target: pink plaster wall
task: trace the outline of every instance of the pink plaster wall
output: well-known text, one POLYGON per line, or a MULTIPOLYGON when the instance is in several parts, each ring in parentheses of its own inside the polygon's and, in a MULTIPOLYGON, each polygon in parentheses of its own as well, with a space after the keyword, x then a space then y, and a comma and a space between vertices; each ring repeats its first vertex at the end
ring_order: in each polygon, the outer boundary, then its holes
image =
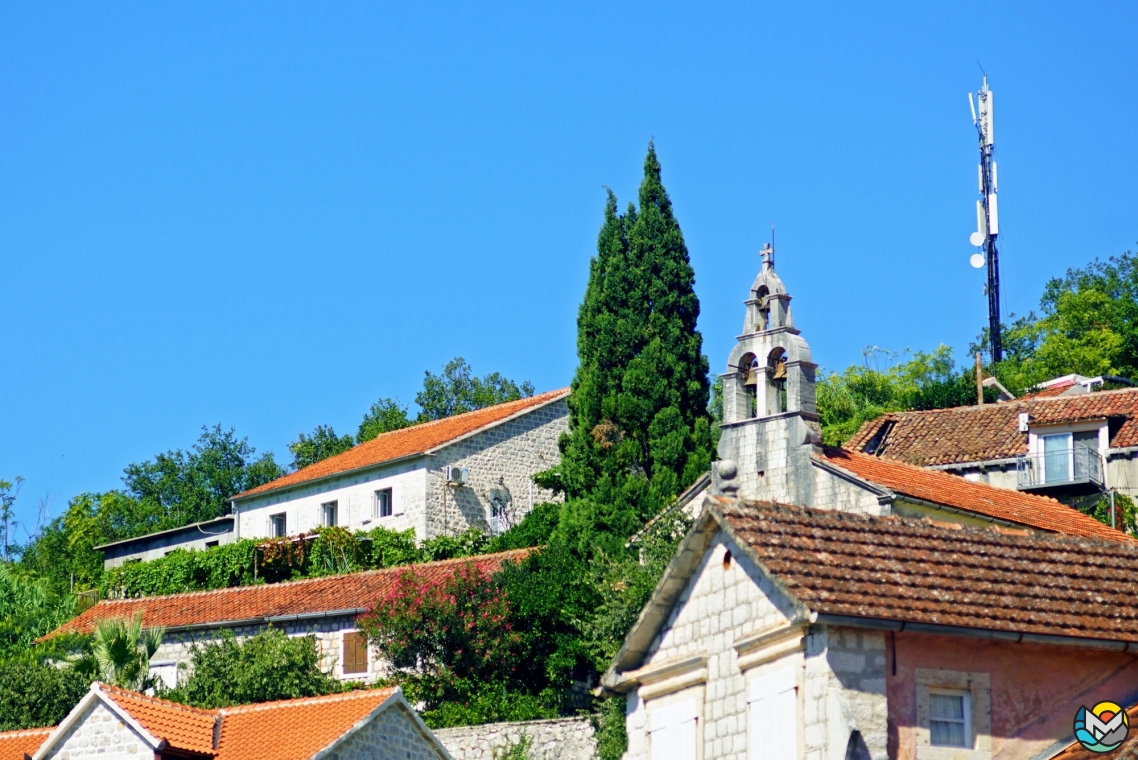
POLYGON ((886 667, 889 720, 889 757, 898 760, 913 760, 916 756, 916 696, 915 669, 920 668, 989 673, 991 680, 992 759, 996 760, 1031 759, 1058 741, 1072 737, 1072 723, 1077 707, 1108 699, 1126 705, 1138 700, 1138 655, 1068 646, 1038 645, 902 632, 886 635, 887 662, 886 667))

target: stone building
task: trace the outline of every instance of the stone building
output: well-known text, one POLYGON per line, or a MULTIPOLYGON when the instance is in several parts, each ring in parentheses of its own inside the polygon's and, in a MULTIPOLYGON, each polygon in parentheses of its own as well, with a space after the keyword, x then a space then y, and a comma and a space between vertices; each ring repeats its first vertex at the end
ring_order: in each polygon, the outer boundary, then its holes
POLYGON ((847 444, 850 449, 879 458, 946 472, 1003 489, 1054 497, 1068 503, 1097 499, 1110 490, 1138 497, 1138 389, 1096 390, 1095 378, 1071 377, 1049 384, 1038 393, 1002 403, 939 410, 891 413, 865 424, 847 444))
POLYGON ((943 527, 921 520, 802 508, 719 496, 709 497, 694 528, 686 537, 601 683, 608 692, 627 695, 628 760, 1038 760, 1069 751, 1075 712, 1104 700, 1131 705, 1138 697, 1138 611, 1129 580, 1138 569, 1138 544, 1061 536, 1010 534, 961 526, 943 527))
MULTIPOLYGON (((823 447, 815 401, 815 368, 809 347, 791 316, 789 291, 775 272, 773 248, 763 248, 761 269, 747 298, 743 331, 729 357, 723 383, 722 434, 710 477, 694 485, 673 507, 697 516, 706 493, 718 494, 874 515, 897 515, 929 518, 938 522, 965 525, 991 525, 1008 530, 1060 533, 1125 541, 1126 535, 1049 497, 1026 490, 1006 490, 984 483, 918 467, 899 456, 881 456, 883 449, 823 447)), ((915 422, 904 429, 894 427, 897 442, 888 451, 937 448, 946 435, 915 422)), ((1017 419, 1011 403, 944 411, 947 416, 969 419, 994 414, 1002 421, 1017 419)), ((1116 425, 1120 442, 1130 445, 1129 423, 1116 425)), ((961 450, 975 434, 959 436, 961 450)), ((1134 421, 1134 439, 1138 444, 1138 421, 1134 421)), ((1065 419, 1085 413, 1061 413, 1065 419)), ((861 440, 872 438, 864 428, 861 440)), ((992 427, 986 422, 976 430, 992 427)))
POLYGON ((450 755, 408 704, 397 687, 210 710, 198 709, 95 682, 90 691, 58 726, 52 728, 0 733, 0 760, 81 760, 88 757, 103 760, 134 760, 174 758, 185 760, 335 760, 350 758, 354 760, 452 760, 450 755))
MULTIPOLYGON (((274 626, 290 636, 314 635, 324 671, 344 681, 372 682, 386 674, 386 667, 358 629, 355 620, 371 603, 394 588, 408 566, 289 582, 159 596, 102 601, 48 634, 48 638, 67 632, 91 633, 99 619, 129 618, 141 612, 144 629, 162 627, 165 631, 162 643, 151 659, 151 672, 171 687, 187 676, 194 645, 218 639, 227 631, 242 639, 274 626)), ((498 571, 504 563, 521 560, 530 550, 511 551, 415 565, 410 568, 427 581, 441 581, 470 564, 489 574, 498 571)))
POLYGON ((246 538, 283 537, 308 532, 322 526, 341 526, 353 531, 380 526, 394 530, 413 529, 418 540, 459 533, 473 526, 496 534, 516 523, 536 504, 556 499, 554 492, 536 486, 531 477, 560 463, 558 439, 567 428, 567 388, 385 433, 351 449, 231 498, 231 513, 215 521, 103 545, 107 568, 133 560, 156 558, 179 548, 205 548, 246 538))

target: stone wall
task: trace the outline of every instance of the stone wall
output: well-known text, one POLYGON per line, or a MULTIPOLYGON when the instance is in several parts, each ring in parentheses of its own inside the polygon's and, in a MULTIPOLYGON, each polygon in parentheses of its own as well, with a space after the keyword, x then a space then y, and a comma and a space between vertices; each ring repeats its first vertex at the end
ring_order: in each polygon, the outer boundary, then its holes
POLYGON ((102 702, 95 700, 67 733, 57 741, 45 760, 79 760, 83 758, 98 757, 104 760, 121 760, 127 758, 141 760, 155 756, 143 739, 102 702))
POLYGON ((536 486, 531 479, 533 474, 549 469, 561 461, 557 443, 560 435, 568 429, 568 411, 564 398, 445 447, 435 453, 427 473, 425 538, 456 534, 472 527, 495 532, 519 521, 533 505, 558 499, 553 492, 536 486), (448 465, 469 469, 469 484, 460 487, 448 486, 445 477, 448 465), (506 518, 498 525, 491 525, 491 501, 496 493, 506 498, 506 518))
MULTIPOLYGON (((368 673, 344 674, 342 668, 342 644, 344 632, 357 630, 354 618, 350 616, 338 616, 321 619, 274 624, 291 637, 314 634, 319 653, 321 668, 341 680, 371 682, 387 673, 385 666, 373 649, 369 647, 368 673)), ((152 665, 171 662, 185 665, 186 670, 179 670, 179 681, 183 682, 188 676, 194 644, 203 644, 221 639, 227 630, 240 639, 247 638, 267 629, 268 625, 247 625, 191 631, 175 631, 166 633, 160 646, 151 659, 152 665)))
POLYGON ((529 752, 529 760, 590 760, 595 756, 596 745, 593 728, 588 718, 567 718, 563 719, 504 723, 442 729, 433 732, 456 760, 492 760, 496 751, 500 752, 513 744, 518 743, 523 735, 530 737, 532 742, 529 752))
POLYGON ((805 680, 802 715, 804 727, 805 760, 824 760, 858 756, 846 754, 852 731, 858 731, 872 760, 887 760, 888 712, 886 678, 885 633, 878 631, 862 631, 819 626, 807 636, 805 680))
POLYGON ((368 723, 327 752, 316 756, 322 760, 429 760, 443 760, 444 756, 430 737, 430 732, 408 713, 403 704, 393 704, 386 708, 368 723))

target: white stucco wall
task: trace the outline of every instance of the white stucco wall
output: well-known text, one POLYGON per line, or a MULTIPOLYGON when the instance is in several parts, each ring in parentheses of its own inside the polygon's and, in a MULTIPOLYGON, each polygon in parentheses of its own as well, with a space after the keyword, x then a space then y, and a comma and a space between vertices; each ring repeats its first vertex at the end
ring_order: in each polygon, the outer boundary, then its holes
POLYGON ((323 504, 337 501, 340 525, 354 531, 381 526, 394 530, 414 529, 418 540, 462 532, 470 527, 490 528, 490 496, 494 488, 509 493, 515 522, 533 504, 553 500, 554 494, 532 484, 531 476, 554 466, 561 461, 556 441, 567 428, 567 405, 563 398, 447 445, 434 453, 399 462, 365 469, 240 500, 239 538, 261 538, 270 535, 270 515, 285 513, 289 535, 310 531, 323 524, 323 504), (376 517, 375 491, 392 488, 394 515, 383 519, 376 517), (447 486, 445 475, 449 465, 470 469, 469 484, 459 487, 447 486))
MULTIPOLYGON (((687 698, 700 700, 700 758, 706 760, 748 760, 748 686, 751 680, 792 669, 797 683, 797 756, 806 760, 843 760, 853 729, 861 732, 874 760, 886 758, 886 724, 884 639, 878 634, 846 634, 812 626, 804 638, 791 636, 763 655, 762 648, 748 648, 746 642, 768 632, 803 630, 789 627, 794 609, 722 530, 714 537, 699 567, 671 611, 638 673, 693 657, 706 656, 706 678, 683 689, 661 694, 660 682, 647 683, 630 692, 627 702, 628 760, 652 760, 648 721, 656 703, 663 705, 687 698), (728 549, 733 559, 724 569, 723 558, 728 549)), ((687 683, 680 674, 676 683, 687 683)))

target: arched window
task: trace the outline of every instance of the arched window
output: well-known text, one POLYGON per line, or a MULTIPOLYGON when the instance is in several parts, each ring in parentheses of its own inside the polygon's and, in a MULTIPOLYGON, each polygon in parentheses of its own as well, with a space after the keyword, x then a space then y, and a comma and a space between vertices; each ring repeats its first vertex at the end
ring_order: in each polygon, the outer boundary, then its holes
POLYGON ((762 374, 758 359, 754 354, 748 353, 740 358, 739 367, 745 398, 745 407, 743 411, 744 418, 752 418, 758 415, 757 400, 757 387, 762 374))
POLYGON ((775 414, 787 412, 787 391, 786 387, 787 373, 786 363, 787 359, 785 350, 781 348, 775 348, 768 356, 766 372, 770 392, 768 396, 768 414, 775 414))
POLYGON ((764 285, 759 288, 754 295, 755 299, 759 301, 758 308, 758 317, 755 327, 755 331, 765 331, 770 329, 770 309, 767 300, 769 293, 768 288, 764 285))

